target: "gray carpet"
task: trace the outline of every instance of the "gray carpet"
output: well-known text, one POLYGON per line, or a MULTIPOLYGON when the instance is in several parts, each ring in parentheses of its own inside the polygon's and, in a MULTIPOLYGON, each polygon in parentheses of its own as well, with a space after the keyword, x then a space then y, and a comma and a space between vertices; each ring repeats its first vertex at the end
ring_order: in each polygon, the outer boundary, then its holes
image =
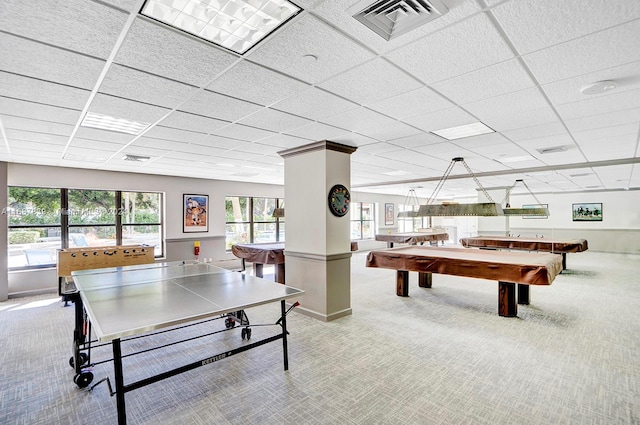
MULTIPOLYGON (((418 288, 414 273, 408 299, 395 296, 395 271, 364 268, 365 253, 355 253, 352 263, 352 315, 326 324, 296 313, 289 314, 289 372, 283 372, 281 343, 269 344, 126 394, 129 424, 530 424, 640 424, 640 256, 589 252, 568 255, 568 269, 549 287, 531 287, 532 305, 519 307, 518 318, 504 318, 497 315, 497 282, 435 275, 433 289, 418 288)), ((105 383, 90 391, 78 389, 72 381, 74 373, 68 363, 71 351, 73 307, 64 308, 54 294, 14 299, 0 303, 0 424, 116 424, 115 397, 110 397, 105 383)), ((125 382, 215 354, 241 342, 239 329, 183 346, 125 359, 125 382)), ((278 304, 247 310, 252 323, 272 322, 278 317, 278 304)), ((111 362, 94 367, 95 381, 113 373, 111 362)), ((172 338, 164 334, 152 342, 143 340, 123 345, 125 351, 172 338)), ((253 330, 253 341, 275 330, 272 326, 253 330)), ((109 349, 94 350, 94 359, 111 355, 109 349)), ((204 326, 218 328, 224 325, 219 321, 204 326)), ((185 335, 196 331, 192 328, 179 332, 185 335)))

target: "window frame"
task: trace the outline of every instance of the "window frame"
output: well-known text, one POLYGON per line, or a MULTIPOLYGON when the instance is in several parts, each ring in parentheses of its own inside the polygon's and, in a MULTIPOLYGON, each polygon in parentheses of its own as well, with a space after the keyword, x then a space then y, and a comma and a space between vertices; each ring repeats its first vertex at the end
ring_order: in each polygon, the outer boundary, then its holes
MULTIPOLYGON (((51 224, 10 224, 10 219, 7 220, 7 233, 15 229, 59 229, 60 237, 59 244, 55 249, 62 249, 69 248, 70 234, 72 229, 76 229, 92 227, 113 227, 115 231, 115 245, 122 245, 123 239, 123 227, 136 225, 153 226, 158 226, 159 230, 159 251, 154 258, 161 258, 165 255, 164 238, 165 224, 164 200, 164 193, 160 192, 146 191, 81 189, 77 188, 54 188, 31 186, 12 185, 8 187, 8 194, 11 194, 11 188, 22 188, 60 191, 60 204, 58 213, 59 223, 51 224), (114 203, 114 223, 106 223, 70 224, 69 215, 69 193, 73 190, 92 190, 98 192, 111 192, 115 194, 114 203), (122 218, 123 205, 122 204, 122 193, 149 193, 158 195, 159 222, 123 223, 122 218)), ((33 265, 15 266, 8 266, 8 272, 49 268, 56 266, 55 258, 49 263, 33 265)), ((11 244, 7 241, 8 251, 11 244)))

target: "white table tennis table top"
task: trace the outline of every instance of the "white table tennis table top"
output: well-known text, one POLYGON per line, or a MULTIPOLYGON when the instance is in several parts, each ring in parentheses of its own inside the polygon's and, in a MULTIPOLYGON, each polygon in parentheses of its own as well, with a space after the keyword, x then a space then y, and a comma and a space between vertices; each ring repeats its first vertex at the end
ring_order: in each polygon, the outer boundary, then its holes
POLYGON ((100 341, 107 341, 245 309, 302 295, 305 291, 275 282, 220 268, 211 264, 178 261, 172 262, 86 270, 71 272, 95 334, 100 341))

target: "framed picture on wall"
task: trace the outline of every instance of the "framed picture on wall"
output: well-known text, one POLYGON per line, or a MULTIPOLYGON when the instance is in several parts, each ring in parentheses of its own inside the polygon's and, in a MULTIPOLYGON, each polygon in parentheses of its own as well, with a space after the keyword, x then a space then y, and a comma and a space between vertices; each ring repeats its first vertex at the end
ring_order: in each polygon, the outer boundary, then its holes
MULTIPOLYGON (((526 204, 522 206, 523 209, 532 208, 547 208, 548 210, 548 204, 526 204)), ((538 215, 533 216, 529 216, 523 215, 523 219, 546 219, 549 217, 547 216, 536 216, 538 215)))
POLYGON ((394 204, 392 203, 385 203, 385 225, 393 225, 394 223, 394 204))
POLYGON ((183 233, 208 232, 208 203, 209 197, 206 195, 184 194, 183 197, 183 220, 183 233))
POLYGON ((579 203, 575 204, 572 204, 572 213, 573 221, 602 221, 603 216, 602 207, 602 203, 579 203))

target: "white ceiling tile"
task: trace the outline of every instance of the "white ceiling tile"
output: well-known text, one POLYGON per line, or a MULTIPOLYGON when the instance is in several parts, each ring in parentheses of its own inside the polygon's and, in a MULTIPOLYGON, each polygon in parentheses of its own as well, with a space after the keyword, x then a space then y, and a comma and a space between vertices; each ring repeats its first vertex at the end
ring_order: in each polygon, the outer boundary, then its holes
POLYGON ((350 128, 354 131, 364 135, 370 137, 380 140, 385 140, 390 137, 402 137, 416 134, 420 131, 403 123, 387 117, 366 108, 357 108, 321 120, 330 125, 342 128, 350 128))
POLYGON ((0 8, 0 27, 4 31, 71 50, 106 59, 109 55, 127 18, 126 13, 98 3, 79 0, 70 0, 58 2, 2 1, 0 8), (99 31, 96 30, 96 23, 99 23, 99 31))
POLYGON ((448 128, 472 123, 478 120, 458 107, 448 109, 442 110, 427 114, 414 116, 403 119, 403 121, 426 132, 448 128))
POLYGON ((572 135, 578 144, 598 139, 604 139, 608 137, 614 137, 626 135, 637 135, 640 131, 640 126, 636 123, 629 124, 626 124, 582 131, 578 131, 572 132, 572 135))
POLYGON ((240 139, 238 140, 250 141, 259 140, 270 136, 274 134, 274 132, 241 124, 231 124, 210 133, 223 138, 240 139))
POLYGON ((69 135, 56 135, 49 133, 42 133, 30 131, 16 130, 7 129, 5 132, 9 143, 20 146, 25 142, 34 142, 44 144, 48 144, 61 146, 65 146, 69 139, 69 135))
POLYGON ((286 133, 297 137, 318 141, 323 140, 332 140, 333 138, 344 134, 344 130, 339 128, 316 122, 312 123, 286 132, 286 133))
POLYGON ((352 109, 357 108, 356 104, 317 88, 312 88, 301 93, 279 102, 272 106, 275 109, 312 119, 317 120, 352 109))
POLYGON ((180 110, 192 113, 199 115, 227 121, 236 121, 261 109, 263 106, 222 95, 205 90, 196 95, 187 102, 181 106, 180 110))
POLYGON ((510 60, 437 83, 432 85, 434 89, 446 96, 454 102, 458 104, 466 104, 480 100, 502 95, 522 90, 534 86, 533 82, 518 60, 510 60))
POLYGON ((311 123, 311 121, 307 119, 287 113, 268 108, 264 108, 240 120, 240 121, 237 123, 275 132, 282 132, 299 127, 311 123))
POLYGON ((179 111, 173 111, 159 123, 164 126, 205 133, 213 132, 229 124, 229 122, 183 112, 179 111))
POLYGON ((613 137, 608 137, 601 139, 596 139, 579 143, 580 148, 589 161, 602 161, 606 160, 630 158, 634 156, 638 143, 638 134, 630 134, 613 137))
POLYGON ((399 48, 385 55, 389 59, 417 77, 424 83, 429 84, 447 79, 497 63, 514 57, 513 53, 485 14, 479 14, 471 18, 399 48))
POLYGON ((247 152, 256 153, 262 155, 275 155, 279 157, 281 162, 284 160, 277 155, 278 150, 279 151, 283 149, 278 146, 266 145, 259 142, 243 142, 235 146, 232 150, 240 152, 247 152))
POLYGON ((251 60, 292 76, 302 81, 315 84, 323 81, 374 57, 373 53, 336 31, 328 25, 309 14, 305 14, 278 32, 256 49, 249 52, 248 56, 251 60), (318 60, 311 63, 303 60, 303 55, 314 55, 318 60))
POLYGON ((580 101, 557 105, 556 108, 562 119, 566 120, 612 112, 640 107, 640 89, 622 92, 613 92, 606 96, 600 96, 595 98, 591 97, 586 98, 580 101))
POLYGON ((169 109, 154 106, 147 104, 99 93, 94 98, 88 110, 90 112, 117 118, 122 118, 133 121, 150 124, 155 122, 168 113, 169 109))
POLYGON ((73 126, 71 125, 64 124, 18 117, 8 116, 2 116, 2 122, 4 127, 7 131, 14 130, 21 130, 48 135, 55 135, 70 136, 73 130, 73 126))
POLYGON ((208 136, 202 133, 190 131, 157 125, 153 127, 144 134, 146 137, 176 141, 184 143, 201 143, 205 142, 208 136))
POLYGON ((527 53, 567 41, 623 23, 640 17, 640 2, 634 1, 620 1, 612 2, 604 0, 564 0, 560 2, 556 0, 537 0, 536 2, 516 1, 510 1, 493 9, 493 13, 511 41, 521 54, 527 53))
POLYGON ((27 156, 29 151, 36 156, 50 156, 55 155, 56 159, 59 159, 64 148, 64 144, 56 144, 50 143, 46 140, 36 141, 26 141, 22 140, 18 142, 10 142, 9 145, 12 155, 23 156, 27 156))
POLYGON ((549 123, 527 127, 525 127, 509 130, 502 131, 503 135, 513 141, 517 141, 533 139, 540 137, 544 137, 564 134, 568 134, 565 127, 560 121, 554 121, 549 123))
POLYGON ((532 87, 526 89, 462 105, 466 110, 482 120, 487 117, 493 117, 508 114, 519 113, 549 107, 548 103, 537 87, 532 87))
POLYGON ((92 139, 87 139, 76 137, 74 138, 68 147, 73 148, 95 149, 101 151, 108 151, 113 153, 123 148, 123 143, 115 143, 111 141, 107 141, 92 139))
POLYGON ((420 88, 422 84, 384 59, 376 58, 376 59, 353 68, 320 84, 319 87, 333 93, 338 94, 362 105, 366 105, 411 91, 420 88))
POLYGON ((136 139, 131 145, 133 147, 137 147, 154 148, 161 149, 167 151, 179 150, 184 149, 188 146, 188 143, 170 140, 153 138, 151 137, 143 136, 136 139))
POLYGON ((91 90, 94 86, 105 64, 105 61, 89 57, 39 43, 6 34, 0 32, 0 55, 3 59, 0 63, 0 70, 48 81, 91 90))
POLYGON ((443 139, 440 137, 430 133, 419 133, 414 135, 406 137, 395 139, 390 140, 389 143, 391 145, 397 146, 405 148, 411 148, 417 146, 424 146, 437 143, 442 143, 443 139))
POLYGON ((75 125, 80 116, 80 111, 65 108, 61 108, 30 102, 0 96, 0 115, 4 115, 28 118, 38 120, 48 121, 66 124, 75 125))
POLYGON ((547 148, 561 146, 575 146, 574 142, 570 135, 566 133, 560 134, 533 138, 519 141, 518 144, 519 145, 530 152, 535 152, 536 156, 539 154, 534 150, 538 149, 547 148))
POLYGON ((510 113, 494 117, 487 117, 482 120, 488 126, 496 131, 505 132, 509 130, 539 126, 545 124, 550 124, 558 121, 558 117, 554 111, 550 107, 522 112, 510 113))
POLYGON ((640 49, 637 41, 640 36, 640 19, 629 23, 606 30, 523 56, 523 58, 539 83, 544 84, 574 77, 621 65, 640 60, 640 49))
POLYGON ((636 109, 631 109, 603 114, 567 120, 565 122, 570 131, 574 132, 600 128, 611 127, 620 125, 640 122, 640 108, 634 108, 636 109))
POLYGON ((75 134, 74 140, 76 137, 81 139, 90 140, 103 141, 111 143, 117 143, 123 145, 129 143, 135 136, 129 134, 109 131, 95 128, 85 127, 80 126, 75 134))
POLYGON ((79 110, 83 109, 90 95, 90 91, 71 87, 55 83, 50 83, 44 81, 3 72, 0 72, 0 96, 4 96, 47 105, 79 110))
POLYGON ((237 60, 235 56, 209 43, 197 39, 184 33, 172 29, 162 24, 150 21, 145 18, 138 17, 133 24, 124 41, 115 59, 116 63, 124 65, 171 79, 200 87, 206 85, 218 74, 237 60))
POLYGON ((403 119, 411 116, 422 115, 453 107, 453 103, 426 87, 421 88, 405 93, 368 105, 369 108, 397 119, 403 119))
POLYGON ((207 87, 209 90, 225 94, 229 96, 247 100, 264 106, 268 106, 308 89, 309 85, 287 76, 248 61, 243 61, 236 64, 207 87))
POLYGON ((117 65, 111 66, 102 83, 99 91, 106 94, 139 101, 153 105, 169 108, 176 108, 184 101, 193 95, 197 90, 195 87, 173 81, 121 66, 117 65))
POLYGON ((223 149, 233 149, 239 146, 244 146, 249 142, 229 138, 225 137, 221 137, 214 135, 210 135, 206 137, 206 143, 203 143, 203 145, 223 149))
POLYGON ((271 146, 278 147, 286 149, 302 146, 308 144, 309 142, 308 140, 288 135, 282 134, 276 134, 260 140, 258 143, 271 146))
POLYGON ((109 159, 109 158, 115 151, 107 151, 103 150, 93 147, 70 147, 66 152, 64 159, 68 160, 73 157, 76 160, 86 161, 93 162, 103 162, 109 159))

